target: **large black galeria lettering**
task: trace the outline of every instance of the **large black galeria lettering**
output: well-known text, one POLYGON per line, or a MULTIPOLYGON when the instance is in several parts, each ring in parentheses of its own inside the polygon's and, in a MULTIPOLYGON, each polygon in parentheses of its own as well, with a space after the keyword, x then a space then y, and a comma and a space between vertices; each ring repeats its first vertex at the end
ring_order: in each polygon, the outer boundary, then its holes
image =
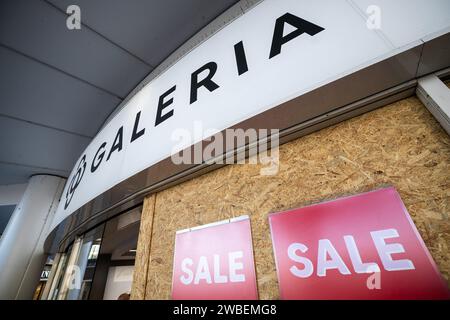
MULTIPOLYGON (((281 54, 283 46, 289 42, 304 34, 313 36, 324 30, 324 28, 290 13, 286 13, 276 19, 271 41, 270 45, 269 60, 281 54), (296 29, 284 36, 284 29, 287 23, 296 29)), ((214 91, 220 88, 220 85, 214 77, 220 70, 220 65, 213 60, 202 65, 190 74, 185 76, 190 76, 190 89, 189 105, 195 108, 195 104, 199 99, 199 93, 203 94, 214 94, 214 91)), ((92 159, 90 171, 93 173, 100 167, 107 153, 106 161, 122 150, 123 142, 124 130, 131 130, 121 126, 117 131, 108 153, 107 152, 107 143, 103 142, 96 151, 94 158, 92 159)), ((174 85, 159 96, 154 125, 155 127, 168 120, 175 115, 175 92, 178 86, 174 85)), ((238 77, 251 72, 251 62, 247 58, 244 41, 239 41, 233 45, 229 52, 232 56, 234 53, 236 76, 238 77)), ((130 144, 141 138, 146 133, 145 122, 141 124, 141 112, 145 112, 145 110, 137 111, 131 134, 130 144)), ((267 51, 260 53, 266 55, 267 51)), ((270 35, 266 38, 270 41, 270 35)), ((214 54, 213 50, 210 54, 214 54)), ((231 66, 224 66, 228 68, 231 66)))
POLYGON ((275 25, 271 48, 269 58, 270 59, 276 56, 281 53, 282 44, 283 45, 301 35, 306 32, 309 36, 313 36, 325 29, 310 22, 289 13, 287 13, 277 19, 275 25), (286 22, 297 29, 295 30, 283 37, 284 27, 286 22))
MULTIPOLYGON (((101 164, 106 153, 107 142, 103 142, 97 150, 91 163, 91 167, 90 171, 93 173, 98 169, 101 164)), ((131 143, 143 136, 145 133, 145 128, 140 129, 140 123, 141 111, 136 113, 136 114, 132 132, 130 142, 131 143)), ((116 149, 118 153, 122 150, 123 130, 123 125, 117 132, 112 146, 109 152, 107 160, 111 157, 112 154, 116 149)))
MULTIPOLYGON (((305 33, 312 37, 325 29, 313 23, 303 19, 290 13, 286 13, 276 20, 270 49, 269 60, 280 54, 283 45, 305 33), (293 26, 295 30, 284 36, 284 28, 286 24, 293 26)), ((198 100, 198 94, 200 90, 207 90, 211 93, 221 87, 214 79, 215 74, 219 71, 219 66, 216 62, 210 61, 191 73, 190 80, 190 99, 189 104, 191 105, 198 100)), ((167 111, 163 112, 167 107, 174 103, 174 98, 169 97, 176 89, 175 85, 159 97, 159 101, 155 121, 155 127, 167 120, 174 115, 175 111, 173 108, 167 111)), ((244 43, 242 40, 233 45, 235 59, 236 63, 237 75, 240 76, 250 71, 246 55, 244 43)))
POLYGON ((190 104, 194 103, 197 99, 198 89, 203 86, 211 92, 219 88, 219 86, 211 79, 215 74, 217 70, 217 63, 213 62, 209 62, 191 74, 191 79, 190 100, 190 104), (198 80, 199 75, 206 71, 208 72, 207 76, 201 81, 198 80))

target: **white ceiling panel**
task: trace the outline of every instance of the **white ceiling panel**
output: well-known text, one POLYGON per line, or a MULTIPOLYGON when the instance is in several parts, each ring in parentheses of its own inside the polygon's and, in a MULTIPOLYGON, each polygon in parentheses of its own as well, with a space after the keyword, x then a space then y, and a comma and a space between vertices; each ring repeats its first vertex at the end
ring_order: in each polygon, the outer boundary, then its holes
POLYGON ((0 117, 0 163, 22 165, 26 166, 52 169, 62 171, 72 168, 76 160, 91 139, 83 137, 17 120, 3 117, 0 117))
POLYGON ((53 66, 123 98, 131 90, 151 71, 151 67, 125 51, 94 31, 83 27, 79 30, 69 30, 66 25, 67 15, 45 1, 39 0, 1 0, 0 5, 0 43, 53 66))
POLYGON ((20 119, 71 132, 86 136, 93 137, 96 133, 105 119, 120 102, 118 98, 67 75, 0 46, 0 69, 2 73, 0 80, 0 97, 1 101, 0 116, 7 116, 20 119))
POLYGON ((27 183, 30 176, 38 174, 50 174, 59 176, 66 177, 70 174, 70 171, 64 171, 46 168, 43 168, 31 166, 26 166, 14 164, 6 164, 0 162, 0 179, 1 185, 9 185, 19 183, 27 183))
POLYGON ((47 0, 65 11, 70 4, 78 4, 81 10, 81 21, 91 27, 155 67, 172 52, 202 28, 236 2, 236 0, 163 0, 127 0, 47 0))

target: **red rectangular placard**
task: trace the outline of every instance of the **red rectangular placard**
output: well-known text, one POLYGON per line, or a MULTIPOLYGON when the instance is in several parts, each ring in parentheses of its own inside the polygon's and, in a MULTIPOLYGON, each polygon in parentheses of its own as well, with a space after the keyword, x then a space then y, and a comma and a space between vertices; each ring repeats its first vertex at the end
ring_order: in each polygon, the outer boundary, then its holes
POLYGON ((383 189, 270 215, 269 220, 277 268, 281 299, 449 299, 449 291, 397 192, 393 187, 383 189))
POLYGON ((250 221, 247 216, 179 232, 176 235, 172 287, 172 298, 178 300, 183 299, 187 300, 206 299, 212 300, 217 299, 225 300, 236 299, 258 299, 251 233, 250 221))

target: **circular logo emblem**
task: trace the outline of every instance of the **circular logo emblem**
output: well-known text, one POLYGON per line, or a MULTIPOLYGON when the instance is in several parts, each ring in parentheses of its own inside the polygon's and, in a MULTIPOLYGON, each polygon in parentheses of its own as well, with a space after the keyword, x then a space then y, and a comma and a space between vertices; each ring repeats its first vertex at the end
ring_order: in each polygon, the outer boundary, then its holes
POLYGON ((71 201, 75 192, 75 191, 82 179, 86 168, 86 155, 84 155, 81 159, 78 165, 76 172, 73 177, 67 189, 66 195, 66 199, 64 209, 68 209, 67 208, 71 201))

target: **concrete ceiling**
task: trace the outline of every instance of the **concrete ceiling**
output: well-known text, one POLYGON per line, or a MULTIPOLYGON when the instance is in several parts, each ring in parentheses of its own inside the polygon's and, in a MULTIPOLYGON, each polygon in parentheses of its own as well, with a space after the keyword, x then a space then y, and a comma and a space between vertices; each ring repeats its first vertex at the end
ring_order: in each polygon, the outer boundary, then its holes
POLYGON ((171 53, 238 0, 57 0, 1 0, 0 5, 0 185, 25 183, 32 174, 45 173, 67 176, 76 160, 109 115, 135 86, 171 53), (73 3, 81 8, 81 30, 69 30, 66 26, 66 8, 73 3))

